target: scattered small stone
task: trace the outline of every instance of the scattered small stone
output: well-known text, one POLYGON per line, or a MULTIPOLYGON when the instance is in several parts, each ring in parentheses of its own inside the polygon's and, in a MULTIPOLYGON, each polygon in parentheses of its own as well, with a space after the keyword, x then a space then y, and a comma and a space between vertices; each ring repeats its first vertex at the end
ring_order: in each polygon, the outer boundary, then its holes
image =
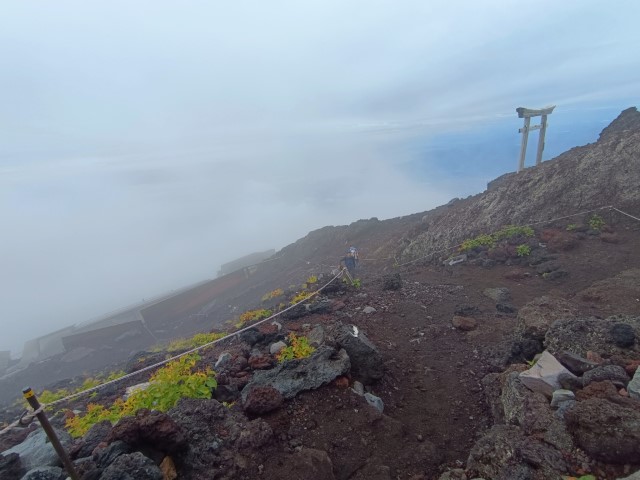
POLYGON ((315 325, 311 330, 307 336, 310 344, 315 347, 317 347, 323 344, 325 339, 325 331, 323 325, 315 325))
POLYGON ((632 379, 627 386, 627 390, 631 398, 640 399, 640 368, 638 368, 635 373, 632 379))
POLYGON ((224 353, 221 353, 216 362, 214 365, 214 369, 218 369, 229 362, 232 358, 231 354, 227 352, 222 352, 224 353))
POLYGON ((340 388, 348 388, 349 384, 349 380, 348 378, 344 376, 340 376, 335 379, 334 382, 335 385, 340 388))
POLYGON ((635 342, 636 337, 634 329, 630 325, 623 323, 617 323, 611 327, 610 333, 613 343, 617 346, 621 348, 629 348, 633 346, 635 342))
POLYGON ((474 318, 455 315, 452 320, 452 325, 457 328, 464 331, 470 331, 476 328, 478 322, 474 318))
POLYGON ((363 310, 364 313, 367 314, 375 313, 377 311, 374 307, 368 306, 366 306, 363 310))
POLYGON ((566 412, 572 408, 573 406, 577 404, 577 400, 565 400, 567 401, 561 402, 556 406, 557 410, 553 414, 555 418, 557 418, 561 420, 564 420, 564 416, 566 412))
POLYGON ((282 341, 278 341, 270 345, 269 352, 270 350, 270 354, 274 355, 278 353, 283 349, 287 347, 286 343, 282 341))
POLYGON ((355 381, 353 384, 353 388, 352 388, 355 393, 361 396, 363 396, 365 392, 364 387, 362 383, 358 381, 355 381))
POLYGON ((570 390, 563 389, 559 389, 554 391, 552 395, 551 407, 557 408, 561 403, 571 400, 575 400, 575 394, 570 390))
POLYGON ((366 393, 365 392, 364 397, 368 404, 372 406, 377 409, 380 413, 383 413, 384 408, 384 404, 382 400, 382 399, 370 393, 366 393))
POLYGON ((163 475, 163 480, 174 480, 178 478, 178 476, 174 462, 170 456, 166 456, 163 460, 160 465, 160 469, 163 475))
POLYGON ((633 376, 640 366, 640 360, 633 360, 628 363, 624 367, 626 372, 632 377, 634 377, 633 376))
POLYGON ((558 377, 558 382, 563 389, 574 391, 584 388, 583 387, 582 377, 577 377, 572 374, 560 374, 558 377))
POLYGON ((508 314, 517 313, 517 311, 516 307, 509 303, 500 303, 496 304, 496 310, 501 313, 506 313, 508 314))

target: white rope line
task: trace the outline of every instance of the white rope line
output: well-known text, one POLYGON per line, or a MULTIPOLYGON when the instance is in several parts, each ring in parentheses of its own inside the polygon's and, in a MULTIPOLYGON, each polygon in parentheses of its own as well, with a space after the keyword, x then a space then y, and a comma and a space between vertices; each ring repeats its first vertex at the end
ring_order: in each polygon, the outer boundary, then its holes
POLYGON ((620 213, 638 221, 640 221, 640 218, 634 216, 628 213, 624 212, 613 206, 611 208, 616 211, 620 213))
POLYGON ((13 429, 13 428, 18 426, 21 424, 21 420, 24 416, 25 415, 24 413, 19 417, 21 418, 17 420, 10 424, 0 431, 0 436, 8 432, 13 429))
POLYGON ((20 426, 25 426, 31 423, 34 417, 38 414, 42 412, 46 406, 45 404, 41 404, 38 409, 35 410, 27 409, 22 413, 18 419, 12 423, 8 425, 0 431, 0 436, 10 431, 15 427, 20 426))
POLYGON ((573 214, 555 218, 549 220, 545 220, 531 223, 523 225, 521 226, 528 226, 535 225, 543 223, 550 223, 555 221, 564 219, 576 216, 594 212, 606 209, 611 209, 615 208, 611 205, 605 206, 573 214))
POLYGON ((233 337, 237 336, 246 331, 279 316, 302 303, 306 302, 311 298, 317 295, 329 285, 343 274, 343 269, 329 281, 316 291, 312 292, 308 296, 294 304, 268 317, 221 338, 212 341, 194 348, 151 365, 125 375, 116 379, 111 380, 104 383, 67 396, 49 403, 43 406, 52 406, 103 388, 107 386, 124 380, 139 374, 143 372, 148 371, 172 361, 205 348, 233 337))
MULTIPOLYGON (((551 223, 555 221, 564 219, 595 212, 605 209, 611 209, 618 210, 611 205, 608 206, 605 206, 564 216, 554 218, 526 224, 519 226, 529 226, 547 223, 551 223)), ((400 267, 405 266, 418 261, 423 260, 427 258, 436 254, 445 252, 454 248, 462 246, 462 243, 460 243, 435 251, 431 252, 424 256, 405 262, 401 264, 397 264, 396 267, 400 267)), ((633 218, 631 215, 625 213, 625 215, 631 216, 633 218)))

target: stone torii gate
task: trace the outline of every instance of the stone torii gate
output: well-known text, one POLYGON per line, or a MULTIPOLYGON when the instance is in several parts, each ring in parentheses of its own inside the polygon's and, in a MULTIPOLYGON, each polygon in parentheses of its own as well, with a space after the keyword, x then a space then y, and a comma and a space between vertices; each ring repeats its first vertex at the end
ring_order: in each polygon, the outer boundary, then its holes
POLYGON ((524 167, 529 131, 536 130, 540 130, 539 137, 536 159, 536 166, 541 164, 544 145, 544 141, 547 124, 547 116, 553 112, 555 105, 537 109, 531 109, 520 107, 516 109, 519 118, 524 118, 524 127, 518 130, 523 134, 518 168, 518 172, 522 171, 524 167), (531 117, 536 117, 541 115, 541 121, 540 125, 530 126, 531 117))

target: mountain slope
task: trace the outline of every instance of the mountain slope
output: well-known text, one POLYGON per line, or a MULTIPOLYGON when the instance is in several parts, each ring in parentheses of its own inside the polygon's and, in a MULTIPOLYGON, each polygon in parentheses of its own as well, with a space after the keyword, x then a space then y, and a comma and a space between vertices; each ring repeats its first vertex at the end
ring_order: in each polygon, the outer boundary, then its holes
POLYGON ((463 239, 480 233, 493 231, 505 224, 526 224, 610 205, 636 210, 640 203, 640 114, 634 106, 624 111, 603 131, 596 143, 574 148, 551 160, 518 173, 509 173, 491 182, 486 192, 465 201, 457 202, 440 215, 434 211, 428 213, 419 232, 401 252, 403 257, 408 258, 424 255, 435 249, 443 248, 463 239))

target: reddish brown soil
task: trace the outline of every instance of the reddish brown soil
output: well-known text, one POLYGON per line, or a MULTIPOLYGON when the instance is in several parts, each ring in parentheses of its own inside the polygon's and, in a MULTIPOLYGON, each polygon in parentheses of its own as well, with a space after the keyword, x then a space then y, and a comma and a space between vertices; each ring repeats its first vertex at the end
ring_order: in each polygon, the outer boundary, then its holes
MULTIPOLYGON (((537 275, 531 267, 519 267, 531 273, 531 277, 516 281, 504 279, 515 267, 499 266, 488 269, 463 264, 452 267, 412 267, 402 273, 404 287, 400 292, 383 291, 377 277, 370 274, 363 277, 362 292, 345 299, 345 313, 353 316, 342 320, 356 324, 377 345, 384 356, 387 372, 383 380, 371 390, 385 402, 385 412, 393 421, 375 420, 364 406, 364 401, 349 389, 334 385, 298 396, 284 408, 265 417, 275 430, 278 441, 268 453, 261 478, 278 480, 279 465, 283 462, 282 448, 287 451, 298 445, 327 451, 333 462, 337 478, 366 478, 359 476, 370 464, 390 467, 391 478, 437 478, 441 461, 453 465, 465 463, 473 442, 490 424, 490 418, 479 381, 490 369, 484 357, 486 352, 514 330, 516 315, 497 314, 494 301, 481 294, 486 287, 507 287, 511 290, 514 305, 519 308, 537 296, 549 294, 565 297, 575 302, 585 315, 610 315, 611 309, 606 299, 597 303, 583 301, 576 293, 596 281, 616 275, 622 270, 639 264, 640 235, 637 230, 620 229, 621 244, 614 245, 602 242, 596 236, 582 240, 576 249, 560 254, 559 260, 569 276, 563 280, 550 282, 537 275), (479 326, 471 332, 462 332, 450 326, 454 310, 461 305, 477 306, 482 313, 475 316, 479 326), (378 312, 367 315, 356 309, 368 305, 375 307, 378 312)), ((615 313, 640 314, 640 302, 630 297, 626 302, 616 305, 615 313)), ((303 318, 306 323, 321 321, 327 317, 303 318)))

